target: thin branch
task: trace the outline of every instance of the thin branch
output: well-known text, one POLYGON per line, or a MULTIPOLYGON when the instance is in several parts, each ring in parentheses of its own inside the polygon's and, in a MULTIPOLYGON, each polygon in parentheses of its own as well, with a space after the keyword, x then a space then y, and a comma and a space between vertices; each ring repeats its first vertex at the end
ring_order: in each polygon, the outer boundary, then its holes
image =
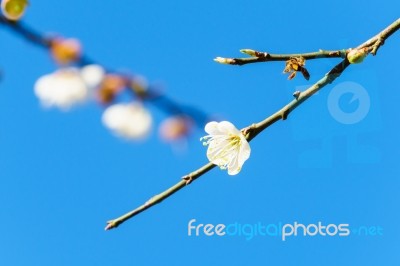
POLYGON ((220 63, 234 65, 239 65, 239 66, 247 64, 263 62, 278 61, 286 61, 292 58, 298 57, 302 57, 307 60, 313 59, 328 58, 345 58, 347 51, 345 50, 338 50, 332 51, 320 50, 316 52, 305 53, 287 54, 272 54, 265 52, 261 52, 249 49, 242 49, 241 52, 249 55, 253 57, 241 58, 226 58, 218 57, 214 60, 220 63))
POLYGON ((400 19, 398 19, 394 22, 388 27, 373 37, 357 47, 357 49, 368 47, 372 48, 371 52, 370 53, 375 56, 378 50, 384 43, 386 39, 387 39, 400 28, 400 19))
MULTIPOLYGON (((262 121, 245 128, 241 130, 246 137, 250 141, 267 128, 279 120, 285 120, 292 111, 299 106, 317 92, 340 76, 343 71, 350 65, 349 61, 345 58, 331 70, 322 78, 306 90, 302 92, 295 93, 295 99, 269 117, 262 121)), ((178 183, 161 193, 153 197, 144 204, 132 211, 115 219, 108 221, 105 229, 108 230, 115 228, 124 222, 147 209, 161 202, 203 175, 215 167, 215 165, 209 163, 183 177, 178 183)), ((386 39, 399 29, 400 25, 400 19, 398 19, 380 33, 358 47, 355 49, 360 49, 369 48, 369 52, 376 51, 381 46, 386 39)))
POLYGON ((37 45, 41 46, 45 48, 50 48, 51 43, 51 39, 44 37, 39 33, 28 27, 20 22, 17 22, 6 19, 3 15, 0 14, 0 24, 2 24, 6 26, 16 33, 23 37, 24 38, 28 41, 37 45))
POLYGON ((211 163, 208 163, 195 171, 183 177, 178 183, 159 194, 154 196, 142 205, 135 209, 127 213, 116 219, 107 222, 107 226, 106 226, 105 230, 109 230, 116 227, 125 221, 133 217, 151 207, 161 202, 165 199, 171 196, 178 191, 183 188, 191 182, 195 180, 199 177, 203 175, 215 167, 215 165, 211 163))
MULTIPOLYGON (((301 57, 307 60, 313 59, 328 58, 345 58, 347 53, 349 50, 344 49, 331 51, 320 50, 317 52, 304 53, 292 54, 272 54, 249 49, 242 49, 241 52, 252 56, 248 58, 228 58, 218 57, 214 60, 220 63, 234 65, 242 65, 254 63, 276 61, 286 61, 292 58, 301 57)), ((397 20, 389 27, 367 41, 357 47, 359 49, 367 47, 371 48, 370 53, 373 55, 375 55, 378 49, 383 45, 385 40, 398 30, 400 26, 399 20, 397 20)))

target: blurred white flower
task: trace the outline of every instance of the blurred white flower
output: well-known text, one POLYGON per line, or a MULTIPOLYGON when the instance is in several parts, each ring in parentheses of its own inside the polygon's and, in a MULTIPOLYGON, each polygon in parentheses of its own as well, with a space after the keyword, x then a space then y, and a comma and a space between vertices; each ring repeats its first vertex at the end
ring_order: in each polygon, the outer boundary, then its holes
POLYGON ((205 132, 210 134, 200 139, 205 140, 202 144, 208 145, 207 156, 209 161, 223 169, 227 169, 229 175, 235 175, 239 173, 244 162, 249 158, 251 150, 249 144, 243 134, 231 123, 227 121, 217 122, 213 121, 208 123, 205 127, 205 132))
POLYGON ((89 89, 93 89, 100 85, 105 75, 105 70, 100 65, 92 64, 93 65, 89 65, 82 67, 80 71, 82 78, 86 84, 89 88, 89 89))
POLYGON ((72 68, 62 68, 50 74, 44 75, 37 80, 34 87, 34 92, 41 102, 46 107, 52 107, 54 106, 66 110, 78 103, 83 102, 89 97, 89 89, 99 85, 104 75, 104 71, 100 66, 94 65, 84 66, 82 69, 70 67, 72 68))
POLYGON ((36 82, 34 88, 35 93, 45 107, 50 107, 54 106, 58 107, 62 109, 68 109, 75 104, 83 101, 87 98, 88 92, 87 86, 82 78, 78 69, 74 68, 64 68, 66 69, 61 69, 51 74, 45 75, 39 78, 36 82))
POLYGON ((127 104, 118 104, 112 105, 105 110, 102 117, 103 124, 114 132, 115 134, 128 139, 140 139, 146 137, 150 131, 152 123, 152 117, 150 113, 139 103, 131 103, 127 104))

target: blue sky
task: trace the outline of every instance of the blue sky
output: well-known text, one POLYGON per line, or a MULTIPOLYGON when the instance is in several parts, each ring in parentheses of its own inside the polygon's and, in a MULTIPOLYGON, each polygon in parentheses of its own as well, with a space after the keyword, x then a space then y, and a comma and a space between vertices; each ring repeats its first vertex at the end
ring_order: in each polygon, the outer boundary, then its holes
MULTIPOLYGON (((178 181, 180 177, 207 162, 206 151, 198 140, 204 133, 198 130, 189 141, 187 151, 177 152, 158 138, 156 128, 146 142, 130 143, 112 136, 101 124, 102 109, 93 102, 68 112, 42 109, 32 90, 37 78, 54 70, 55 65, 45 51, 28 43, 4 28, 0 28, 0 66, 3 76, 0 86, 0 225, 3 229, 0 238, 0 265, 7 265, 288 265, 398 265, 400 241, 398 202, 400 182, 398 123, 399 82, 396 76, 400 33, 394 34, 374 57, 368 57, 362 64, 349 67, 341 77, 292 113, 286 122, 278 122, 251 142, 252 154, 239 175, 232 177, 223 171, 215 169, 166 201, 109 232, 104 231, 105 222, 141 204, 150 197, 178 181), (188 223, 192 218, 203 224, 318 224, 349 224, 352 233, 347 237, 293 236, 284 241, 278 236, 256 236, 249 240, 242 236, 188 236, 188 223), (366 115, 357 123, 342 124, 340 117, 356 112, 364 104, 368 105, 366 115), (359 228, 383 228, 383 235, 357 234, 359 228), (334 94, 344 86, 350 90, 333 103, 334 94), (367 93, 352 101, 356 87, 367 93), (329 103, 337 108, 330 112, 329 103)), ((109 67, 145 75, 149 80, 164 83, 169 96, 181 102, 198 107, 211 114, 216 114, 240 127, 262 120, 292 100, 293 91, 318 81, 338 60, 328 59, 306 62, 311 78, 308 82, 300 76, 290 82, 282 72, 285 64, 273 62, 239 67, 216 64, 212 59, 217 56, 241 56, 238 49, 249 48, 276 53, 306 52, 321 49, 341 49, 356 46, 374 35, 398 18, 398 1, 388 1, 383 4, 344 1, 312 3, 293 1, 135 1, 121 0, 115 5, 106 1, 32 1, 23 21, 44 32, 79 38, 83 43, 85 53, 109 67)), ((156 121, 161 121, 166 115, 149 105, 156 121)))

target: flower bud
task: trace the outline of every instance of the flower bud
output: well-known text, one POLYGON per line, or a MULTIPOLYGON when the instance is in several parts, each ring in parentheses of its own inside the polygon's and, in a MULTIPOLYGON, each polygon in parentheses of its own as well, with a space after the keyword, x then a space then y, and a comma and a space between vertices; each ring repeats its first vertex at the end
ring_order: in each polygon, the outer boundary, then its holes
POLYGON ((138 75, 131 79, 130 84, 131 89, 135 92, 138 96, 143 97, 146 95, 149 85, 146 78, 143 76, 138 75))
POLYGON ((234 64, 235 62, 235 60, 231 58, 216 57, 214 60, 216 62, 223 64, 234 64))
POLYGON ((125 80, 120 76, 113 74, 107 74, 103 79, 100 85, 98 92, 98 98, 100 102, 104 104, 108 104, 112 102, 117 94, 125 87, 125 80))
POLYGON ((99 65, 93 64, 89 65, 87 65, 82 67, 80 70, 81 76, 87 85, 91 90, 98 87, 101 83, 105 76, 105 71, 103 67, 99 65))
POLYGON ((368 55, 368 49, 364 48, 365 49, 352 49, 348 52, 347 57, 348 61, 352 64, 355 64, 363 62, 364 58, 368 55))
POLYGON ((192 127, 193 123, 190 119, 182 116, 174 116, 176 117, 172 117, 168 118, 161 123, 159 130, 160 137, 164 140, 168 142, 175 141, 183 137, 187 136, 189 132, 192 127))
POLYGON ((241 49, 240 52, 254 57, 257 57, 257 52, 255 50, 249 49, 241 49))
POLYGON ((28 6, 28 1, 26 0, 3 0, 1 3, 1 7, 3 15, 8 19, 11 20, 16 21, 18 20, 24 15, 27 4, 28 6))
POLYGON ((52 56, 56 62, 63 65, 72 63, 76 61, 80 58, 81 54, 81 46, 80 42, 76 39, 69 39, 57 38, 51 41, 51 52, 52 56))

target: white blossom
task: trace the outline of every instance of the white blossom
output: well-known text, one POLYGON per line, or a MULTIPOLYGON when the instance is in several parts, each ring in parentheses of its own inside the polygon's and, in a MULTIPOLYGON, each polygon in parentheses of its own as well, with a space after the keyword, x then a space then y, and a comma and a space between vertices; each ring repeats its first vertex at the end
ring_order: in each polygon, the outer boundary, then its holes
POLYGON ((203 145, 208 145, 207 156, 209 161, 223 169, 227 169, 229 175, 235 175, 239 173, 245 161, 249 158, 251 150, 250 146, 245 137, 233 124, 227 121, 217 122, 213 121, 208 123, 205 127, 205 132, 210 134, 200 139, 204 140, 203 145))
POLYGON ((114 132, 115 134, 128 139, 139 139, 147 136, 150 131, 152 124, 152 117, 148 110, 143 107, 141 103, 130 103, 128 104, 116 104, 112 105, 105 110, 102 117, 103 124, 114 132))
POLYGON ((37 80, 34 87, 34 92, 41 102, 46 107, 57 107, 66 110, 79 103, 87 100, 90 95, 89 90, 92 90, 100 84, 104 76, 104 70, 101 66, 95 65, 89 65, 81 68, 81 69, 72 67, 66 68, 62 68, 50 74, 44 75, 37 80))
POLYGON ((34 91, 36 95, 40 100, 42 104, 46 107, 51 107, 55 106, 65 110, 69 108, 77 103, 82 102, 87 98, 88 94, 88 90, 86 84, 82 78, 78 69, 74 68, 64 68, 59 70, 58 70, 53 73, 45 75, 39 78, 36 82, 34 87, 34 91))

